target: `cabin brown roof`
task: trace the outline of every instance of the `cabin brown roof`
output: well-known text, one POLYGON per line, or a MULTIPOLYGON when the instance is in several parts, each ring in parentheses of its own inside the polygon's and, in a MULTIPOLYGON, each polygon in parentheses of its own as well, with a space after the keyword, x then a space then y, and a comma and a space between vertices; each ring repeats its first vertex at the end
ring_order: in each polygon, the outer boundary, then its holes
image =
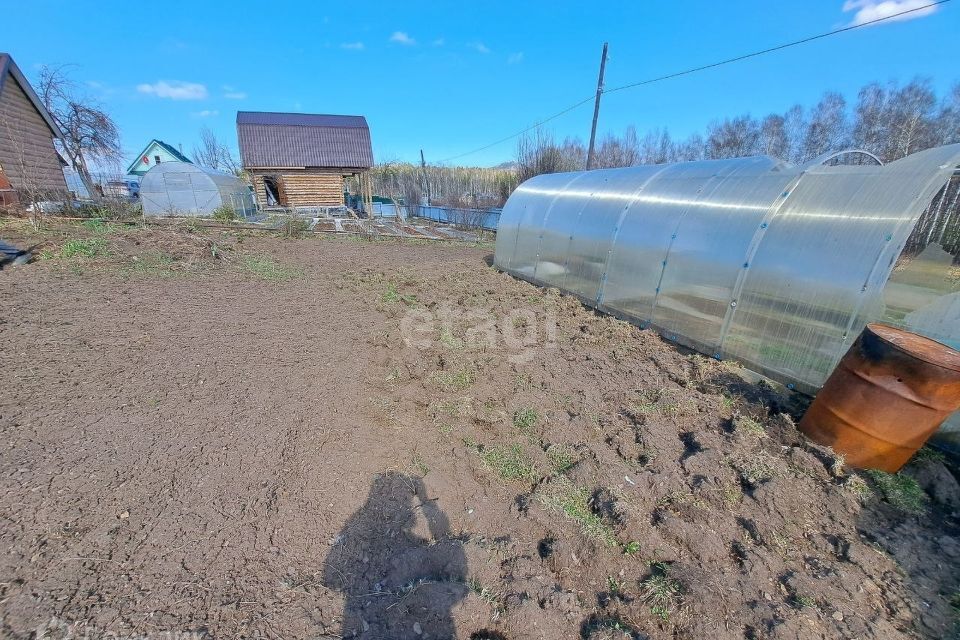
POLYGON ((239 148, 243 167, 248 169, 263 168, 332 168, 369 169, 373 163, 372 145, 368 126, 364 116, 262 112, 237 112, 237 128, 239 148))
POLYGON ((14 78, 28 99, 47 125, 54 137, 62 140, 64 135, 43 104, 12 58, 8 53, 0 52, 0 90, 1 92, 8 74, 14 78))

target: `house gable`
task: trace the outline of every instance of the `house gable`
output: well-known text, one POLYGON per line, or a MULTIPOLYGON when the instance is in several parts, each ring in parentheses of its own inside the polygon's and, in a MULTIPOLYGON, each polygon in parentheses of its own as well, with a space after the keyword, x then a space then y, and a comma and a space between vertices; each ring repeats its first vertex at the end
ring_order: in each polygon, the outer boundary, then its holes
POLYGON ((9 55, 0 53, 0 167, 15 190, 31 192, 31 198, 42 192, 52 198, 67 191, 59 157, 54 145, 54 138, 63 135, 17 66, 9 55))
POLYGON ((192 161, 173 146, 154 138, 135 158, 127 170, 128 175, 142 176, 150 169, 159 163, 166 162, 181 162, 192 163, 192 161))

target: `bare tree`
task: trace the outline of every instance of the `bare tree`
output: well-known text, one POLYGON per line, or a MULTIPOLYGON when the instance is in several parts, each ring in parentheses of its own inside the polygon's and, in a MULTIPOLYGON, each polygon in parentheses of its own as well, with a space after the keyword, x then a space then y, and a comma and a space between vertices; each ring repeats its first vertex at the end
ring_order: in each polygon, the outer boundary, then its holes
POLYGON ((939 133, 938 144, 950 144, 960 142, 960 82, 953 85, 950 93, 942 102, 937 118, 936 129, 939 133))
POLYGON ((784 127, 785 133, 788 143, 787 150, 784 159, 795 163, 802 161, 802 149, 803 141, 807 127, 807 122, 803 107, 799 105, 794 105, 784 113, 784 127))
MULTIPOLYGON (((728 158, 765 154, 798 164, 828 152, 840 150, 850 145, 876 153, 885 162, 937 145, 960 142, 960 84, 955 85, 949 94, 939 101, 928 80, 915 79, 902 87, 892 84, 887 88, 875 83, 862 87, 851 113, 843 96, 834 92, 827 92, 809 112, 797 104, 782 114, 770 114, 758 120, 746 115, 715 121, 708 126, 706 137, 696 132, 684 140, 675 142, 663 128, 651 129, 639 138, 631 126, 622 136, 610 134, 601 140, 597 155, 598 167, 611 167, 728 158)), ((580 170, 586 153, 580 140, 569 138, 559 145, 548 133, 538 130, 518 142, 516 160, 516 180, 505 180, 498 188, 504 200, 516 185, 530 177, 544 173, 580 170)))
POLYGON ((681 143, 675 146, 673 161, 693 161, 704 160, 706 157, 706 144, 702 135, 698 133, 694 133, 681 143))
POLYGON ((889 111, 884 160, 895 160, 935 144, 934 125, 936 98, 928 80, 915 79, 900 89, 892 87, 890 92, 889 111))
POLYGON ((524 136, 518 141, 517 152, 517 171, 519 183, 541 174, 580 170, 585 166, 586 151, 581 140, 569 138, 565 139, 562 145, 556 145, 552 135, 538 128, 529 136, 524 136))
POLYGON ((199 165, 218 171, 227 172, 239 176, 242 172, 242 167, 228 146, 219 140, 215 134, 210 128, 205 126, 200 130, 200 144, 193 147, 193 160, 199 165))
POLYGON ((732 158, 754 155, 758 152, 760 137, 760 127, 756 120, 747 115, 712 123, 709 127, 706 148, 707 157, 711 159, 732 158))
POLYGON ((763 119, 760 126, 759 151, 766 155, 788 161, 790 153, 790 142, 786 126, 786 117, 776 114, 770 114, 763 119))
POLYGON ((880 155, 884 153, 884 139, 886 134, 887 94, 884 88, 877 83, 872 83, 865 86, 859 91, 857 104, 854 110, 854 124, 852 130, 852 146, 880 155))
POLYGON ((847 143, 846 112, 846 100, 837 92, 827 92, 813 109, 804 138, 802 150, 800 155, 802 160, 809 160, 828 152, 840 150, 847 143))
POLYGON ((38 85, 40 97, 45 107, 64 134, 62 146, 68 160, 78 173, 91 197, 98 198, 98 193, 91 176, 90 164, 115 162, 122 156, 118 129, 112 118, 93 100, 81 94, 63 67, 43 66, 40 71, 38 85))
POLYGON ((596 153, 596 168, 608 168, 632 166, 639 163, 641 156, 635 129, 630 125, 621 138, 610 133, 602 139, 596 153))
MULTIPOLYGON (((677 160, 677 149, 670 136, 669 132, 665 129, 656 128, 647 133, 639 144, 639 151, 637 160, 630 164, 660 164, 677 160)), ((630 166, 628 165, 618 165, 621 166, 630 166)))

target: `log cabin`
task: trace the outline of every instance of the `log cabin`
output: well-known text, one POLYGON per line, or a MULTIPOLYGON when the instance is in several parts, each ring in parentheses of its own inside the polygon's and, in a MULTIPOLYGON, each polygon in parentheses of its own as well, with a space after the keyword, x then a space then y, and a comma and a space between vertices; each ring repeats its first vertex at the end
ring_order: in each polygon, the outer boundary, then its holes
POLYGON ((63 163, 54 145, 54 139, 63 139, 63 134, 33 89, 9 54, 0 53, 0 170, 15 192, 19 193, 21 202, 36 198, 57 199, 67 194, 67 186, 63 170, 63 163))
POLYGON ((252 180, 258 203, 261 208, 335 207, 344 205, 344 180, 348 177, 357 177, 365 209, 370 212, 372 195, 368 173, 374 161, 369 129, 364 116, 262 112, 237 112, 238 143, 243 167, 252 180))

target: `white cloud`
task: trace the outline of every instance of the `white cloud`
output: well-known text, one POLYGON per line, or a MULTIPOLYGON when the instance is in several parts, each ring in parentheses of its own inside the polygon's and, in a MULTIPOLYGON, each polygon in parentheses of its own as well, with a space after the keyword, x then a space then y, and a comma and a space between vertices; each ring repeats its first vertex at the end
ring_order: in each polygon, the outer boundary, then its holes
POLYGON ((219 110, 201 110, 192 114, 196 117, 203 118, 214 117, 219 115, 219 110))
POLYGON ((365 46, 363 42, 358 41, 356 42, 343 43, 339 46, 343 49, 348 50, 364 50, 365 46))
POLYGON ((242 100, 247 98, 247 93, 239 90, 232 86, 224 85, 222 88, 224 92, 223 97, 227 99, 238 100, 242 100))
POLYGON ((516 52, 510 54, 507 58, 507 64, 511 65, 521 63, 524 59, 524 52, 516 52))
POLYGON ((208 91, 206 86, 202 84, 178 81, 166 82, 168 81, 159 81, 152 84, 145 83, 137 85, 137 91, 144 94, 175 100, 201 100, 208 98, 208 91))
POLYGON ((416 44, 416 41, 405 32, 401 31, 396 31, 390 36, 389 41, 404 45, 411 46, 416 44))
POLYGON ((467 45, 469 47, 482 54, 487 54, 491 52, 491 50, 481 42, 474 42, 476 43, 471 43, 467 45))
POLYGON ((938 6, 924 6, 930 4, 930 0, 845 0, 843 7, 844 12, 856 11, 849 26, 859 25, 907 11, 918 9, 910 13, 891 19, 895 21, 901 21, 919 18, 933 14, 937 10, 938 6))
POLYGON ((441 37, 436 39, 432 42, 432 45, 437 47, 444 46, 445 42, 444 38, 441 37))

